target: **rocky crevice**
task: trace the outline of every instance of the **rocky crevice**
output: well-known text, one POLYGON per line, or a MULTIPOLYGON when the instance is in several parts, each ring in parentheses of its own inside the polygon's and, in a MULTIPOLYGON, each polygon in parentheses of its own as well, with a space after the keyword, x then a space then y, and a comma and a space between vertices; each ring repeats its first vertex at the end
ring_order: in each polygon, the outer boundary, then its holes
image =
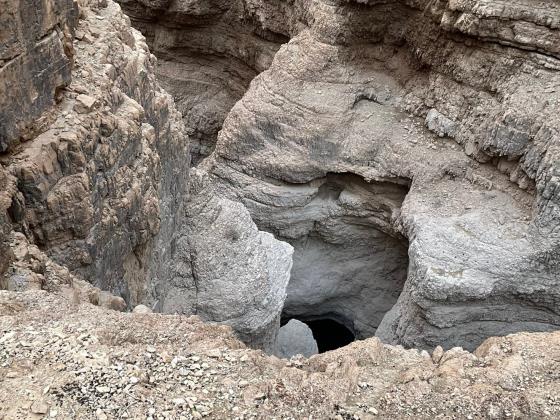
MULTIPOLYGON (((558 196, 557 192, 558 120, 554 113, 558 104, 557 21, 554 8, 531 8, 532 2, 517 1, 508 6, 478 1, 395 1, 390 2, 304 1, 122 1, 123 8, 146 37, 129 28, 129 20, 114 3, 82 1, 69 12, 53 0, 55 27, 64 28, 47 61, 64 63, 53 73, 33 48, 27 50, 48 80, 57 82, 20 109, 3 105, 1 118, 8 126, 0 173, 2 233, 12 238, 15 230, 48 258, 82 278, 125 299, 129 309, 141 302, 163 313, 198 314, 203 319, 231 325, 246 343, 272 352, 283 317, 310 321, 328 317, 342 322, 358 339, 376 335, 388 342, 422 349, 439 344, 474 349, 485 337, 526 330, 550 331, 560 326, 557 265, 558 196), (28 143, 20 132, 27 123, 33 125, 28 143), (28 118, 23 125, 12 118, 17 110, 28 118)), ((0 264, 5 289, 20 283, 41 284, 42 273, 18 262, 26 252, 13 253, 14 241, 2 240, 0 264)), ((0 69, 0 84, 13 79, 8 64, 0 69)), ((33 84, 25 84, 32 100, 33 84)))
POLYGON ((248 5, 237 1, 231 2, 217 1, 190 5, 175 4, 165 6, 157 2, 141 4, 123 1, 122 5, 137 27, 146 35, 150 49, 158 58, 157 75, 162 86, 173 95, 178 109, 182 114, 191 139, 191 154, 194 165, 213 151, 218 133, 226 116, 234 105, 245 93, 255 76, 269 67, 272 59, 282 43, 287 42, 288 38, 265 27, 246 9, 248 5))

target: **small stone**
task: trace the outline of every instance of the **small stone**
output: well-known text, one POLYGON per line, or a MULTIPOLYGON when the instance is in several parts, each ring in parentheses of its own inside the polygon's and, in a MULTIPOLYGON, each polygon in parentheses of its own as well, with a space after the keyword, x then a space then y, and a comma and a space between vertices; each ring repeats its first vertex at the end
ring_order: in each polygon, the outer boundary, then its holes
POLYGON ((81 114, 91 112, 97 103, 96 99, 88 95, 81 94, 76 97, 76 102, 74 106, 75 111, 81 114))
POLYGON ((437 346, 434 350, 432 354, 432 361, 435 363, 439 363, 439 362, 443 356, 444 352, 443 348, 441 346, 437 346))
POLYGON ((49 408, 47 404, 45 402, 41 401, 36 401, 32 404, 31 408, 31 412, 35 414, 45 414, 47 413, 49 408))
POLYGON ((100 409, 97 409, 96 414, 96 416, 97 420, 108 420, 108 416, 100 409))
POLYGON ((371 407, 368 409, 368 413, 375 415, 379 414, 378 413, 378 410, 374 409, 376 408, 371 407))
POLYGON ((137 305, 133 310, 132 312, 134 313, 143 314, 150 314, 154 312, 148 307, 144 305, 137 305))
POLYGON ((97 388, 96 386, 96 391, 102 394, 105 394, 110 392, 110 388, 107 386, 98 386, 97 388))
POLYGON ((212 349, 206 352, 207 356, 216 359, 218 359, 222 357, 222 352, 218 349, 212 349))

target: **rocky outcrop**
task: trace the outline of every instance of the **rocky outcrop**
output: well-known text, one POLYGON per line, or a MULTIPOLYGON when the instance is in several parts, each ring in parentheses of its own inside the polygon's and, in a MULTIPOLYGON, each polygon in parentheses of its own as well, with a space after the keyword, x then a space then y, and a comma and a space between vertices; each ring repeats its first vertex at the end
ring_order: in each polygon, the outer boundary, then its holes
POLYGON ((0 270, 4 289, 45 288, 47 260, 36 266, 37 253, 110 294, 124 299, 129 309, 143 303, 150 310, 200 315, 203 319, 230 323, 247 343, 272 351, 281 318, 314 321, 324 318, 340 323, 359 339, 376 335, 385 341, 413 347, 462 346, 472 350, 487 337, 525 330, 546 332, 560 326, 557 169, 559 121, 555 113, 559 100, 558 6, 548 3, 426 0, 381 2, 315 1, 122 1, 123 7, 146 37, 129 27, 129 20, 113 2, 81 1, 79 6, 54 0, 39 7, 36 28, 25 33, 21 29, 32 4, 8 4, 8 24, 15 35, 2 38, 0 84, 12 90, 15 69, 20 67, 19 87, 26 91, 21 102, 2 103, 1 238, 0 270), (189 180, 191 158, 196 163, 205 158, 189 180), (35 250, 25 254, 17 244, 24 241, 35 250), (187 132, 192 133, 193 149, 190 154, 187 132), (40 91, 29 79, 35 72, 40 91), (161 85, 174 95, 178 109, 161 85))
MULTIPOLYGON (((68 30, 73 61, 57 69, 68 73, 64 84, 57 87, 57 102, 48 97, 50 90, 41 93, 46 116, 27 141, 3 153, 0 171, 0 230, 0 288, 10 290, 38 289, 56 291, 81 288, 91 289, 86 300, 117 310, 131 309, 140 304, 161 311, 186 314, 198 313, 203 319, 232 324, 246 342, 258 347, 273 348, 291 265, 291 247, 258 230, 241 204, 216 197, 187 207, 189 180, 189 140, 181 118, 171 98, 160 86, 155 76, 156 59, 149 51, 142 35, 130 27, 128 19, 114 2, 80 1, 78 18, 68 30), (223 265, 222 259, 233 261, 231 266, 223 265), (96 287, 87 286, 83 278, 96 287)), ((18 122, 10 120, 13 108, 1 107, 9 145, 18 144, 18 122)), ((55 2, 44 5, 61 22, 65 17, 66 10, 55 2)), ((51 67, 37 57, 29 56, 27 60, 49 72, 51 67)), ((30 83, 19 86, 31 95, 34 86, 30 83)), ((0 82, 10 84, 9 74, 2 72, 0 82)), ((36 114, 21 111, 32 122, 36 114)), ((37 80, 47 89, 48 83, 37 80)))
POLYGON ((227 418, 233 415, 263 419, 275 417, 359 418, 363 420, 399 418, 429 419, 438 418, 483 418, 556 419, 560 416, 558 366, 560 358, 560 333, 520 334, 487 340, 473 354, 457 348, 445 351, 439 347, 428 353, 383 344, 376 338, 356 342, 344 348, 305 359, 282 360, 245 347, 227 327, 204 324, 195 317, 154 314, 125 314, 85 305, 76 306, 54 294, 39 291, 20 293, 0 291, 0 411, 0 416, 19 418, 31 417, 35 411, 62 418, 146 417, 227 418))
MULTIPOLYGON (((261 51, 254 40, 272 32, 291 39, 278 49, 270 66, 264 67, 225 119, 213 154, 199 166, 214 178, 214 190, 247 206, 257 225, 294 245, 294 266, 285 307, 286 316, 324 315, 340 321, 362 336, 377 335, 387 341, 421 347, 460 345, 473 350, 485 337, 523 330, 548 331, 560 326, 558 286, 558 204, 556 164, 559 122, 554 113, 559 104, 558 7, 550 1, 535 2, 431 1, 352 2, 332 1, 259 2, 239 0, 228 5, 200 2, 141 3, 129 0, 123 6, 149 38, 155 52, 170 62, 184 64, 184 56, 173 57, 168 47, 189 48, 179 35, 204 32, 212 41, 225 21, 252 34, 249 40, 241 34, 234 39, 247 58, 261 51), (386 201, 388 191, 375 191, 378 185, 405 186, 399 200, 390 206, 389 217, 379 217, 379 208, 367 209, 349 186, 343 185, 327 199, 321 187, 334 175, 350 174, 374 190, 375 203, 386 201), (408 263, 403 252, 408 242, 408 263)), ((208 66, 220 67, 213 58, 217 51, 232 59, 230 42, 222 42, 195 49, 208 66)), ((173 75, 175 97, 181 102, 181 89, 189 86, 173 75)))
POLYGON ((10 156, 9 171, 17 178, 18 190, 11 203, 10 214, 17 226, 56 261, 100 287, 122 295, 133 305, 147 297, 145 278, 150 271, 150 255, 158 241, 158 232, 171 230, 182 202, 169 197, 171 189, 182 195, 186 192, 188 168, 188 145, 179 119, 168 95, 159 88, 151 70, 155 61, 148 51, 141 35, 129 28, 128 21, 112 3, 106 7, 93 10, 82 4, 81 13, 83 17, 76 28, 75 59, 72 83, 62 92, 53 123, 20 150, 10 156), (162 158, 168 163, 164 166, 160 164, 162 158))
POLYGON ((205 320, 224 322, 234 327, 241 338, 250 345, 271 351, 274 347, 292 264, 292 247, 286 243, 278 241, 269 233, 259 231, 244 206, 214 192, 209 187, 207 174, 193 170, 191 181, 191 195, 186 211, 186 228, 176 242, 174 272, 171 279, 163 279, 157 285, 158 309, 165 313, 196 314, 205 320))
POLYGON ((151 50, 159 58, 157 72, 163 87, 173 95, 191 136, 193 159, 195 163, 213 151, 218 133, 226 116, 235 103, 242 97, 254 77, 269 66, 276 51, 287 39, 283 32, 259 24, 258 17, 261 5, 255 6, 253 11, 248 11, 245 2, 221 0, 185 2, 155 1, 139 2, 127 0, 120 2, 127 14, 132 18, 133 24, 145 34, 151 50))
POLYGON ((122 0, 123 6, 146 37, 129 27, 129 20, 112 1, 17 3, 7 0, 0 27, 0 135, 0 285, 0 349, 0 416, 125 417, 244 417, 395 418, 473 417, 558 418, 558 334, 551 332, 560 326, 558 207, 559 7, 551 1, 428 0, 360 1, 149 1, 122 0), (283 360, 246 348, 227 327, 203 324, 201 320, 230 325, 246 344, 292 360, 283 360), (485 339, 518 331, 549 331, 544 333, 485 339), (22 28, 34 10, 36 18, 28 32, 22 28), (345 347, 318 356, 335 342, 345 347), (403 349, 383 342, 431 350, 403 349), (187 132, 195 139, 192 155, 187 132))
POLYGON ((51 118, 49 111, 60 98, 61 90, 70 84, 72 63, 74 54, 72 39, 78 16, 78 5, 71 0, 35 1, 3 0, 1 6, 2 12, 0 19, 0 153, 14 147, 21 141, 30 140, 51 118))

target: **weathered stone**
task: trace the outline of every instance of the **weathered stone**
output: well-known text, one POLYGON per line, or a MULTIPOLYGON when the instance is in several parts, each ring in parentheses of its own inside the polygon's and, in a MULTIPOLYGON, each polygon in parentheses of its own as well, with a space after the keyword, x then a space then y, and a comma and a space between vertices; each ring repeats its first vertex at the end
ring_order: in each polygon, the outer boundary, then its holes
POLYGON ((153 312, 150 308, 144 305, 138 305, 136 306, 135 306, 132 312, 134 313, 143 314, 149 314, 153 312))
POLYGON ((90 96, 82 94, 81 94, 76 97, 76 102, 74 106, 74 109, 79 113, 87 113, 92 111, 97 103, 96 99, 90 96))
POLYGON ((0 18, 0 152, 4 152, 19 143, 21 139, 29 140, 37 130, 41 129, 49 117, 41 118, 57 101, 59 92, 70 83, 73 54, 72 34, 77 24, 77 3, 71 0, 30 0, 26 1, 4 0, 1 7, 3 12, 0 18))
POLYGON ((117 311, 123 311, 126 309, 127 305, 123 298, 121 297, 111 295, 109 292, 104 291, 100 291, 97 296, 97 303, 99 306, 117 311))
POLYGON ((288 359, 299 354, 308 357, 318 353, 317 343, 314 338, 311 330, 306 324, 295 319, 291 319, 286 325, 282 326, 279 330, 276 347, 275 354, 279 357, 288 359))
POLYGON ((43 401, 34 401, 31 407, 31 412, 35 414, 44 414, 48 413, 49 408, 47 404, 43 401))

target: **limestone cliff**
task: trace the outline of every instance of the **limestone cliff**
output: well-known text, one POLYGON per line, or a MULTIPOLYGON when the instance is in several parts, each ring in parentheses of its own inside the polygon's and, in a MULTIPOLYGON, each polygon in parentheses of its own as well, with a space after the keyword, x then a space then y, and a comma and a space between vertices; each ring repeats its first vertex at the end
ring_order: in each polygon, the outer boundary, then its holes
POLYGON ((557 162, 559 124, 559 8, 554 1, 326 1, 238 1, 231 2, 123 1, 123 7, 146 36, 155 54, 164 58, 157 72, 180 104, 188 126, 201 117, 196 86, 230 95, 220 109, 242 97, 226 115, 202 113, 220 128, 213 154, 199 166, 213 177, 213 191, 244 203, 259 227, 294 245, 294 264, 283 315, 309 319, 328 315, 347 325, 359 338, 376 334, 389 342, 422 347, 460 345, 472 349, 488 336, 526 330, 551 331, 559 326, 557 162), (247 67, 258 73, 243 94, 228 91, 234 73, 244 81, 247 67))

